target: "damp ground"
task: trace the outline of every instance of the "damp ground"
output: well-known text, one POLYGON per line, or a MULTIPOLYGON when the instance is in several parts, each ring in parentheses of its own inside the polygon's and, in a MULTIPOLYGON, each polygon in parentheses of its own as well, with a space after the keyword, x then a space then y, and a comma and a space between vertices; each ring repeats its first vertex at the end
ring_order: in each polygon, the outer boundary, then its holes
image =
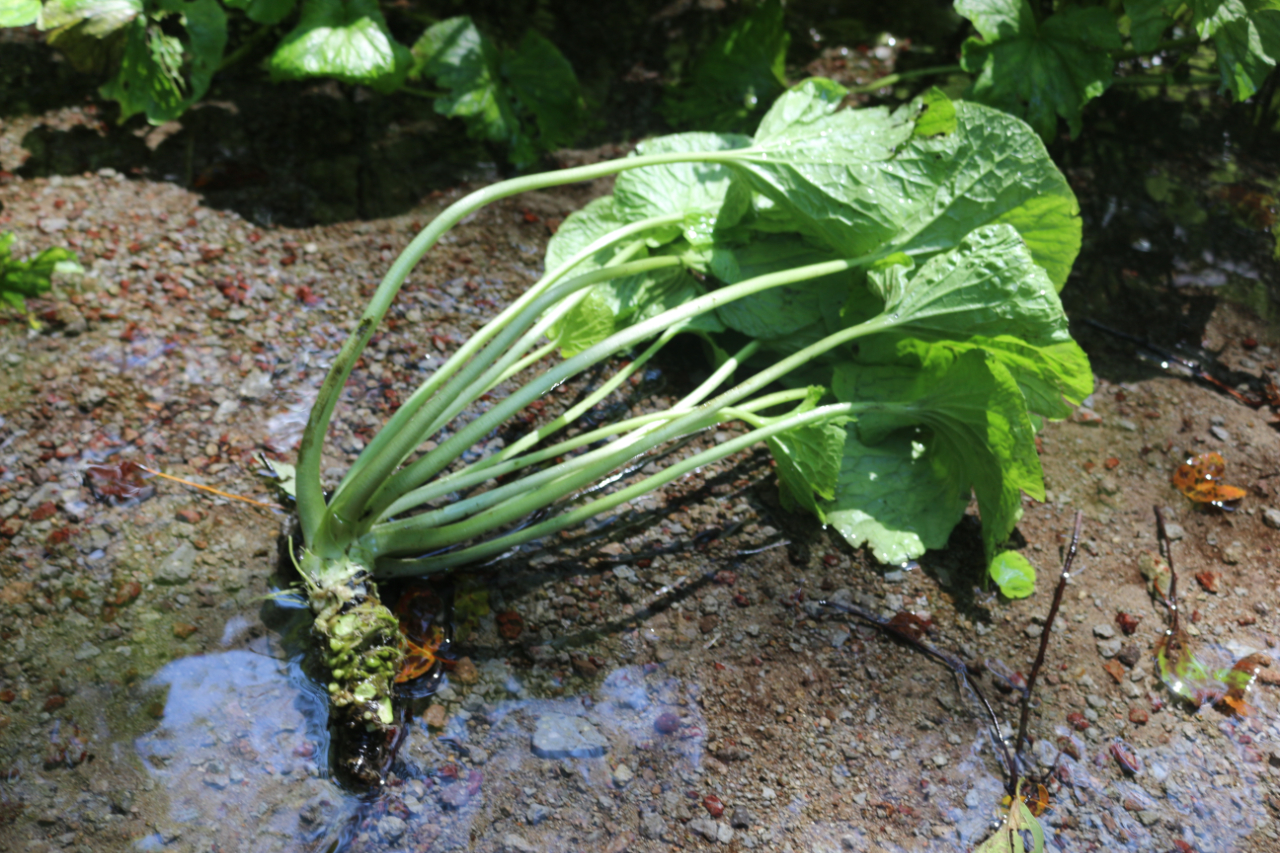
MULTIPOLYGON (((1245 718, 1178 702, 1155 675, 1154 646, 1166 623, 1137 570, 1140 552, 1155 548, 1154 505, 1176 524, 1174 554, 1189 629, 1205 662, 1222 666, 1277 645, 1280 450, 1272 413, 1160 368, 1160 359, 1089 325, 1076 329, 1094 359, 1098 388, 1071 420, 1047 426, 1040 439, 1049 500, 1026 502, 1017 544, 1041 570, 1035 596, 1012 603, 980 588, 981 540, 972 517, 916 567, 883 567, 814 522, 781 509, 765 452, 748 452, 696 473, 582 530, 453 578, 458 659, 436 696, 411 701, 411 730, 384 790, 357 796, 330 778, 324 695, 308 654, 308 616, 288 598, 276 540, 286 516, 144 476, 133 494, 99 499, 85 482, 87 467, 131 461, 231 493, 272 501, 257 471, 260 453, 290 458, 323 373, 388 264, 424 223, 468 188, 443 185, 395 217, 302 228, 275 227, 168 182, 99 170, 3 179, 0 222, 28 252, 53 244, 74 247, 87 271, 35 306, 41 332, 10 315, 0 341, 0 848, 25 851, 832 850, 971 850, 998 816, 1004 780, 985 716, 953 674, 906 646, 817 603, 843 600, 887 616, 907 610, 933 622, 930 641, 972 663, 1005 728, 1016 723, 1016 698, 991 673, 1029 668, 1075 511, 1086 513, 1082 547, 1053 637, 1032 728, 1037 764, 1058 763, 1045 822, 1052 849, 1259 850, 1280 846, 1280 729, 1275 668, 1262 669, 1245 718), (1227 479, 1249 491, 1236 513, 1191 505, 1169 482, 1183 457, 1211 449, 1227 459, 1227 479), (1126 634, 1117 613, 1138 620, 1126 634)), ((1233 388, 1276 378, 1280 333, 1269 321, 1276 272, 1270 223, 1249 218, 1274 203, 1275 176, 1229 144, 1209 157, 1154 156, 1135 169, 1078 146, 1063 161, 1083 204, 1089 244, 1065 295, 1076 321, 1089 317, 1170 348, 1182 342, 1209 353, 1233 388)), ((600 182, 500 202, 460 226, 415 271, 349 385, 331 434, 325 475, 333 482, 421 377, 537 276, 550 229, 609 184, 600 182)), ((609 418, 670 404, 705 368, 698 349, 677 350, 598 411, 609 418)), ((550 419, 586 386, 565 386, 537 416, 550 419)), ((560 154, 564 164, 618 154, 607 149, 560 154)), ((727 436, 713 432, 671 452, 685 455, 727 436)), ((31 130, 0 143, 14 157, 31 130)))

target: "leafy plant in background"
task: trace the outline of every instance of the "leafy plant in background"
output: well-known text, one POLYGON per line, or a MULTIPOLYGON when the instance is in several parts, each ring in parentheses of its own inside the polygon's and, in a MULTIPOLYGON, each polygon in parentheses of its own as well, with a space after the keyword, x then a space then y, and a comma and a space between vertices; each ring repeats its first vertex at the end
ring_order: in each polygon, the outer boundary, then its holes
POLYGON ((159 0, 4 0, 0 0, 0 27, 37 25, 78 70, 110 76, 99 92, 120 104, 122 121, 142 112, 153 125, 176 119, 206 94, 217 71, 244 58, 261 42, 276 36, 280 40, 264 63, 273 81, 327 78, 370 87, 386 95, 406 88, 406 79, 434 78, 449 91, 437 94, 436 111, 466 120, 473 136, 507 147, 514 164, 527 167, 543 152, 571 143, 580 129, 584 110, 577 79, 566 59, 549 41, 530 30, 514 49, 502 50, 480 33, 468 17, 452 18, 429 28, 411 49, 395 41, 375 0, 159 0), (229 25, 240 15, 255 29, 236 49, 227 52, 229 25))
POLYGON ((784 25, 784 13, 779 0, 764 0, 749 14, 720 34, 711 45, 694 60, 683 80, 667 94, 663 106, 664 117, 675 127, 697 127, 719 132, 745 132, 753 130, 760 117, 787 86, 784 64, 790 39, 784 25))
MULTIPOLYGON (((10 256, 16 237, 11 231, 0 235, 0 305, 6 305, 19 311, 26 312, 26 299, 38 297, 51 290, 53 275, 57 272, 80 271, 75 254, 68 249, 60 247, 52 247, 44 250, 34 257, 26 260, 17 260, 10 256)), ((29 317, 28 321, 36 328, 36 321, 29 317)))
POLYGON ((466 119, 470 136, 508 147, 512 162, 521 167, 532 163, 539 153, 568 145, 574 140, 584 116, 584 106, 576 77, 567 60, 549 41, 530 29, 515 48, 502 50, 480 32, 469 17, 463 16, 442 21, 429 28, 413 47, 414 66, 411 76, 431 78, 450 92, 436 99, 435 110, 444 115, 466 119))
POLYGON ((1025 0, 956 0, 956 11, 972 22, 979 35, 965 41, 959 68, 976 75, 966 96, 1025 118, 1046 141, 1056 136, 1058 117, 1064 118, 1073 137, 1081 131, 1081 108, 1112 85, 1198 83, 1215 82, 1242 102, 1261 90, 1280 59, 1280 0, 1238 0, 1184 3, 1179 0, 1127 0, 1123 3, 1067 2, 1053 4, 1051 14, 1025 0), (1115 76, 1116 60, 1181 49, 1185 60, 1202 47, 1213 49, 1219 72, 1216 78, 1183 74, 1115 76), (1123 48, 1123 36, 1127 34, 1132 48, 1123 48), (1171 29, 1176 38, 1161 41, 1171 29))
POLYGON ((936 89, 900 109, 841 110, 847 91, 829 80, 811 79, 785 93, 764 116, 755 135, 687 133, 647 141, 629 158, 507 180, 470 194, 436 216, 393 264, 322 385, 302 440, 296 474, 302 549, 299 566, 323 646, 338 740, 349 744, 339 764, 358 779, 373 781, 391 720, 391 685, 405 651, 396 620, 379 601, 375 581, 438 572, 498 556, 596 516, 728 455, 765 441, 774 455, 785 501, 836 526, 855 545, 867 543, 881 560, 897 562, 942 545, 976 493, 991 576, 1009 596, 1030 594, 1035 571, 1023 556, 1002 549, 1020 515, 1023 493, 1043 498, 1043 477, 1033 441, 1036 417, 1061 417, 1092 389, 1088 362, 1070 337, 1058 294, 1079 247, 1080 223, 1074 197, 1030 127, 1012 116, 977 104, 954 104, 936 89), (320 476, 323 439, 345 381, 414 264, 455 224, 489 202, 516 194, 614 174, 616 191, 567 218, 548 247, 545 276, 463 345, 413 393, 364 450, 327 501, 320 476), (718 355, 714 374, 673 407, 566 436, 564 431, 682 332, 700 335, 718 355), (616 355, 644 348, 580 404, 486 457, 470 452, 545 394, 616 355), (745 424, 747 431, 623 486, 618 471, 675 440, 729 421, 745 424), (521 385, 512 379, 559 350, 560 360, 521 385))

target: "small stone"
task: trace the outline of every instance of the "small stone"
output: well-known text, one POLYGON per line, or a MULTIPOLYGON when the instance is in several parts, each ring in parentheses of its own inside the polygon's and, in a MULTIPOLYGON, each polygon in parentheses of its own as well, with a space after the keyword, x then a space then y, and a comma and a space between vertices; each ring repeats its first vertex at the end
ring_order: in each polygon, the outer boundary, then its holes
POLYGON ((1182 540, 1185 536, 1185 529, 1179 524, 1172 522, 1166 522, 1165 526, 1165 530, 1167 538, 1173 541, 1182 540))
POLYGON ((776 798, 776 792, 771 787, 765 786, 761 790, 761 798, 765 800, 772 800, 776 798))
POLYGON ((268 373, 254 368, 239 386, 238 393, 241 398, 248 399, 262 399, 271 394, 271 377, 268 373))
POLYGON ((101 650, 87 641, 84 641, 77 650, 74 655, 75 660, 80 661, 84 661, 101 655, 101 650))
POLYGON ((154 571, 154 579, 156 583, 171 585, 184 584, 191 580, 194 569, 194 564, 197 554, 195 547, 192 543, 183 541, 154 571))
POLYGON ((752 824, 752 817, 748 809, 743 806, 736 806, 731 814, 730 825, 737 829, 748 829, 752 824))
POLYGON ((1203 571, 1194 575, 1197 581, 1205 591, 1215 594, 1218 592, 1221 579, 1222 576, 1220 572, 1212 571, 1203 571))
POLYGON ((551 816, 552 811, 548 806, 538 803, 532 803, 526 811, 526 822, 532 826, 536 826, 551 816))
POLYGON ((224 789, 230 784, 229 774, 221 771, 216 773, 207 773, 203 778, 204 783, 209 786, 219 790, 224 789))
POLYGON ((468 656, 464 656, 457 661, 454 668, 453 677, 460 683, 464 685, 471 685, 477 683, 480 678, 480 674, 477 668, 468 656))
POLYGON ((700 835, 709 841, 714 841, 718 840, 719 832, 719 826, 716 821, 709 818, 699 817, 689 821, 686 825, 687 829, 694 833, 700 835))
POLYGON ((1222 549, 1222 560, 1229 565, 1236 565, 1244 561, 1245 557, 1244 545, 1238 541, 1233 541, 1229 545, 1222 549))
POLYGON ((44 234, 52 234, 66 229, 69 223, 68 219, 61 217, 48 217, 38 220, 37 226, 44 234))
POLYGON ((619 788, 624 788, 634 779, 634 774, 630 768, 625 763, 621 763, 613 770, 612 777, 614 785, 619 788))
POLYGON ((500 842, 502 850, 508 853, 537 853, 538 848, 522 837, 513 833, 507 833, 502 837, 500 842))
POLYGON ((446 716, 444 706, 437 703, 431 705, 424 716, 424 720, 428 728, 439 730, 445 728, 446 716))
POLYGON ((1280 529, 1280 510, 1270 507, 1263 507, 1262 514, 1265 525, 1274 529, 1280 529))
POLYGON ((732 841, 735 833, 732 827, 724 823, 719 823, 717 826, 717 840, 722 844, 727 844, 732 841))
POLYGON ((386 815, 377 822, 377 827, 379 832, 385 839, 393 841, 403 836, 407 828, 407 825, 404 820, 393 815, 386 815))
POLYGON ((1137 813, 1139 821, 1145 826, 1149 827, 1154 825, 1160 821, 1160 813, 1154 809, 1144 809, 1137 813))
POLYGON ((1024 634, 1030 639, 1037 639, 1043 634, 1043 626, 1038 624, 1033 623, 1028 625, 1024 630, 1024 634))
POLYGON ((1125 419, 1121 419, 1117 421, 1117 425, 1120 429, 1131 432, 1136 432, 1138 429, 1138 425, 1133 421, 1125 419))
POLYGON ((1102 623, 1093 627, 1093 632, 1096 637, 1104 639, 1110 639, 1116 636, 1115 628, 1111 624, 1102 623))
POLYGON ((488 752, 478 745, 471 745, 468 749, 468 756, 472 764, 479 766, 484 765, 488 760, 488 752))
POLYGON ((179 639, 184 640, 188 638, 198 630, 196 625, 188 623, 175 623, 172 628, 173 635, 179 639))
POLYGON ((1135 643, 1131 643, 1123 646, 1117 655, 1117 659, 1126 666, 1131 668, 1135 666, 1141 658, 1141 648, 1135 643))
POLYGON ((1230 433, 1224 428, 1220 426, 1214 425, 1211 426, 1209 431, 1214 437, 1223 442, 1229 442, 1231 439, 1230 433))
POLYGON ((948 757, 945 755, 940 753, 934 755, 932 758, 932 762, 937 768, 942 768, 948 765, 948 757))
POLYGON ((1149 715, 1147 711, 1139 707, 1134 707, 1130 709, 1128 717, 1131 723, 1142 725, 1147 723, 1149 719, 1149 715))
POLYGON ((1097 641, 1097 649, 1100 656, 1108 659, 1116 656, 1120 652, 1123 642, 1119 637, 1107 640, 1101 640, 1097 641))
POLYGON ((545 713, 539 717, 536 729, 532 737, 532 749, 541 758, 596 757, 604 754, 608 745, 607 739, 585 718, 558 713, 545 713))
POLYGON ((1086 696, 1086 702, 1091 708, 1098 709, 1104 708, 1107 706, 1107 702, 1105 698, 1096 694, 1090 694, 1086 696))
POLYGON ((665 822, 657 812, 651 811, 647 811, 642 814, 640 821, 640 833, 643 837, 654 840, 659 839, 668 832, 668 828, 665 822))

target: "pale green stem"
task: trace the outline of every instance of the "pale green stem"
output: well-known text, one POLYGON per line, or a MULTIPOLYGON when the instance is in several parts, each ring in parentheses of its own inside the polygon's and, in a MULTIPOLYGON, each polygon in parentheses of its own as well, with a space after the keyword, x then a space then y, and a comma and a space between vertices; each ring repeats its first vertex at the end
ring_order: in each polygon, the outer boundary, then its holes
POLYGON ((323 444, 334 408, 356 362, 382 320, 410 271, 440 237, 469 214, 491 202, 524 192, 603 177, 634 168, 688 162, 729 162, 734 158, 731 151, 645 155, 511 179, 481 189, 452 204, 421 231, 398 257, 380 283, 352 334, 344 344, 320 388, 301 441, 297 472, 298 493, 297 502, 303 537, 309 548, 324 555, 339 556, 349 543, 322 531, 326 509, 321 480, 323 444))
POLYGON ((817 408, 734 438, 672 465, 634 484, 555 517, 500 537, 451 553, 420 559, 382 559, 375 565, 374 575, 379 578, 409 577, 428 574, 494 556, 516 546, 579 524, 590 518, 650 492, 699 468, 741 451, 786 430, 838 417, 846 417, 877 404, 837 404, 817 408))
POLYGON ((377 515, 402 495, 429 480, 488 432, 541 395, 604 358, 693 317, 763 290, 847 271, 874 262, 879 255, 871 255, 862 258, 824 262, 756 277, 706 294, 615 334, 608 339, 567 360, 513 394, 473 421, 430 453, 398 471, 383 490, 385 497, 372 507, 372 514, 377 515))
POLYGON ((511 322, 495 336, 490 344, 457 374, 450 386, 439 392, 404 423, 371 464, 348 482, 347 488, 334 496, 325 513, 325 524, 350 535, 361 518, 369 500, 386 483, 386 478, 405 457, 424 440, 424 430, 435 421, 471 386, 478 385, 473 392, 477 396, 486 383, 476 381, 511 344, 514 338, 536 322, 541 312, 571 293, 610 279, 654 271, 679 265, 679 260, 669 256, 659 256, 616 266, 597 269, 564 282, 546 291, 530 303, 525 314, 511 322))

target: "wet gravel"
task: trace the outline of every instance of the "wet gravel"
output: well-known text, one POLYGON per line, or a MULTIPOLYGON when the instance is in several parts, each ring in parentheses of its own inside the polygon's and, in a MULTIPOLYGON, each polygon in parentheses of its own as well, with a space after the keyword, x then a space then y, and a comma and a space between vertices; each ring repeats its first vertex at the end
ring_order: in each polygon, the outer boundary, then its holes
MULTIPOLYGON (((101 502, 85 483, 86 466, 130 460, 231 493, 272 500, 255 473, 259 454, 290 459, 316 387, 376 280, 424 221, 463 190, 442 193, 402 218, 308 229, 260 228, 171 185, 130 180, 108 170, 71 179, 8 179, 0 189, 0 227, 17 231, 22 252, 68 244, 88 270, 34 308, 46 326, 37 334, 11 315, 0 329, 0 844, 6 849, 323 850, 340 838, 353 850, 966 850, 986 836, 1004 791, 982 713, 949 672, 904 646, 817 604, 828 597, 890 616, 905 609, 933 622, 932 642, 974 664, 1006 730, 1016 723, 1016 692, 1001 689, 989 660, 1025 672, 1044 626, 1052 574, 1076 507, 1087 513, 1083 547, 1054 634, 1033 726, 1038 764, 1059 763, 1046 822, 1057 849, 1168 849, 1179 839, 1200 851, 1275 848, 1280 776, 1274 668, 1253 692, 1256 715, 1238 718, 1176 704, 1154 675, 1153 645, 1166 624, 1137 571, 1138 554, 1155 546, 1152 504, 1169 507, 1189 631, 1221 663, 1275 647, 1280 454, 1266 416, 1175 378, 1105 382, 1072 421, 1048 426, 1041 439, 1050 500, 1027 503, 1019 530, 1043 577, 1034 598, 1010 603, 974 587, 981 546, 975 523, 959 526, 947 551, 927 554, 918 569, 883 568, 778 505, 766 455, 752 451, 700 471, 592 526, 457 578, 460 659, 436 697, 411 703, 415 719, 386 790, 359 799, 329 779, 323 696, 309 672, 305 613, 275 597, 277 513, 144 477, 132 499, 101 502), (1168 483, 1174 465, 1203 448, 1225 453, 1229 478, 1251 491, 1237 514, 1195 510, 1168 483), (1117 612, 1139 617, 1132 635, 1117 624, 1117 612), (1216 593, 1191 578, 1217 571, 1216 593)), ((550 226, 607 185, 598 183, 501 203, 464 224, 411 277, 388 322, 353 375, 332 431, 325 475, 334 480, 416 382, 536 275, 550 226)), ((1272 372, 1280 338, 1242 310, 1219 306, 1208 339, 1235 368, 1272 372)), ((674 399, 695 362, 691 351, 607 402, 634 412, 674 399)), ((552 418, 583 386, 566 386, 537 417, 552 418)))

